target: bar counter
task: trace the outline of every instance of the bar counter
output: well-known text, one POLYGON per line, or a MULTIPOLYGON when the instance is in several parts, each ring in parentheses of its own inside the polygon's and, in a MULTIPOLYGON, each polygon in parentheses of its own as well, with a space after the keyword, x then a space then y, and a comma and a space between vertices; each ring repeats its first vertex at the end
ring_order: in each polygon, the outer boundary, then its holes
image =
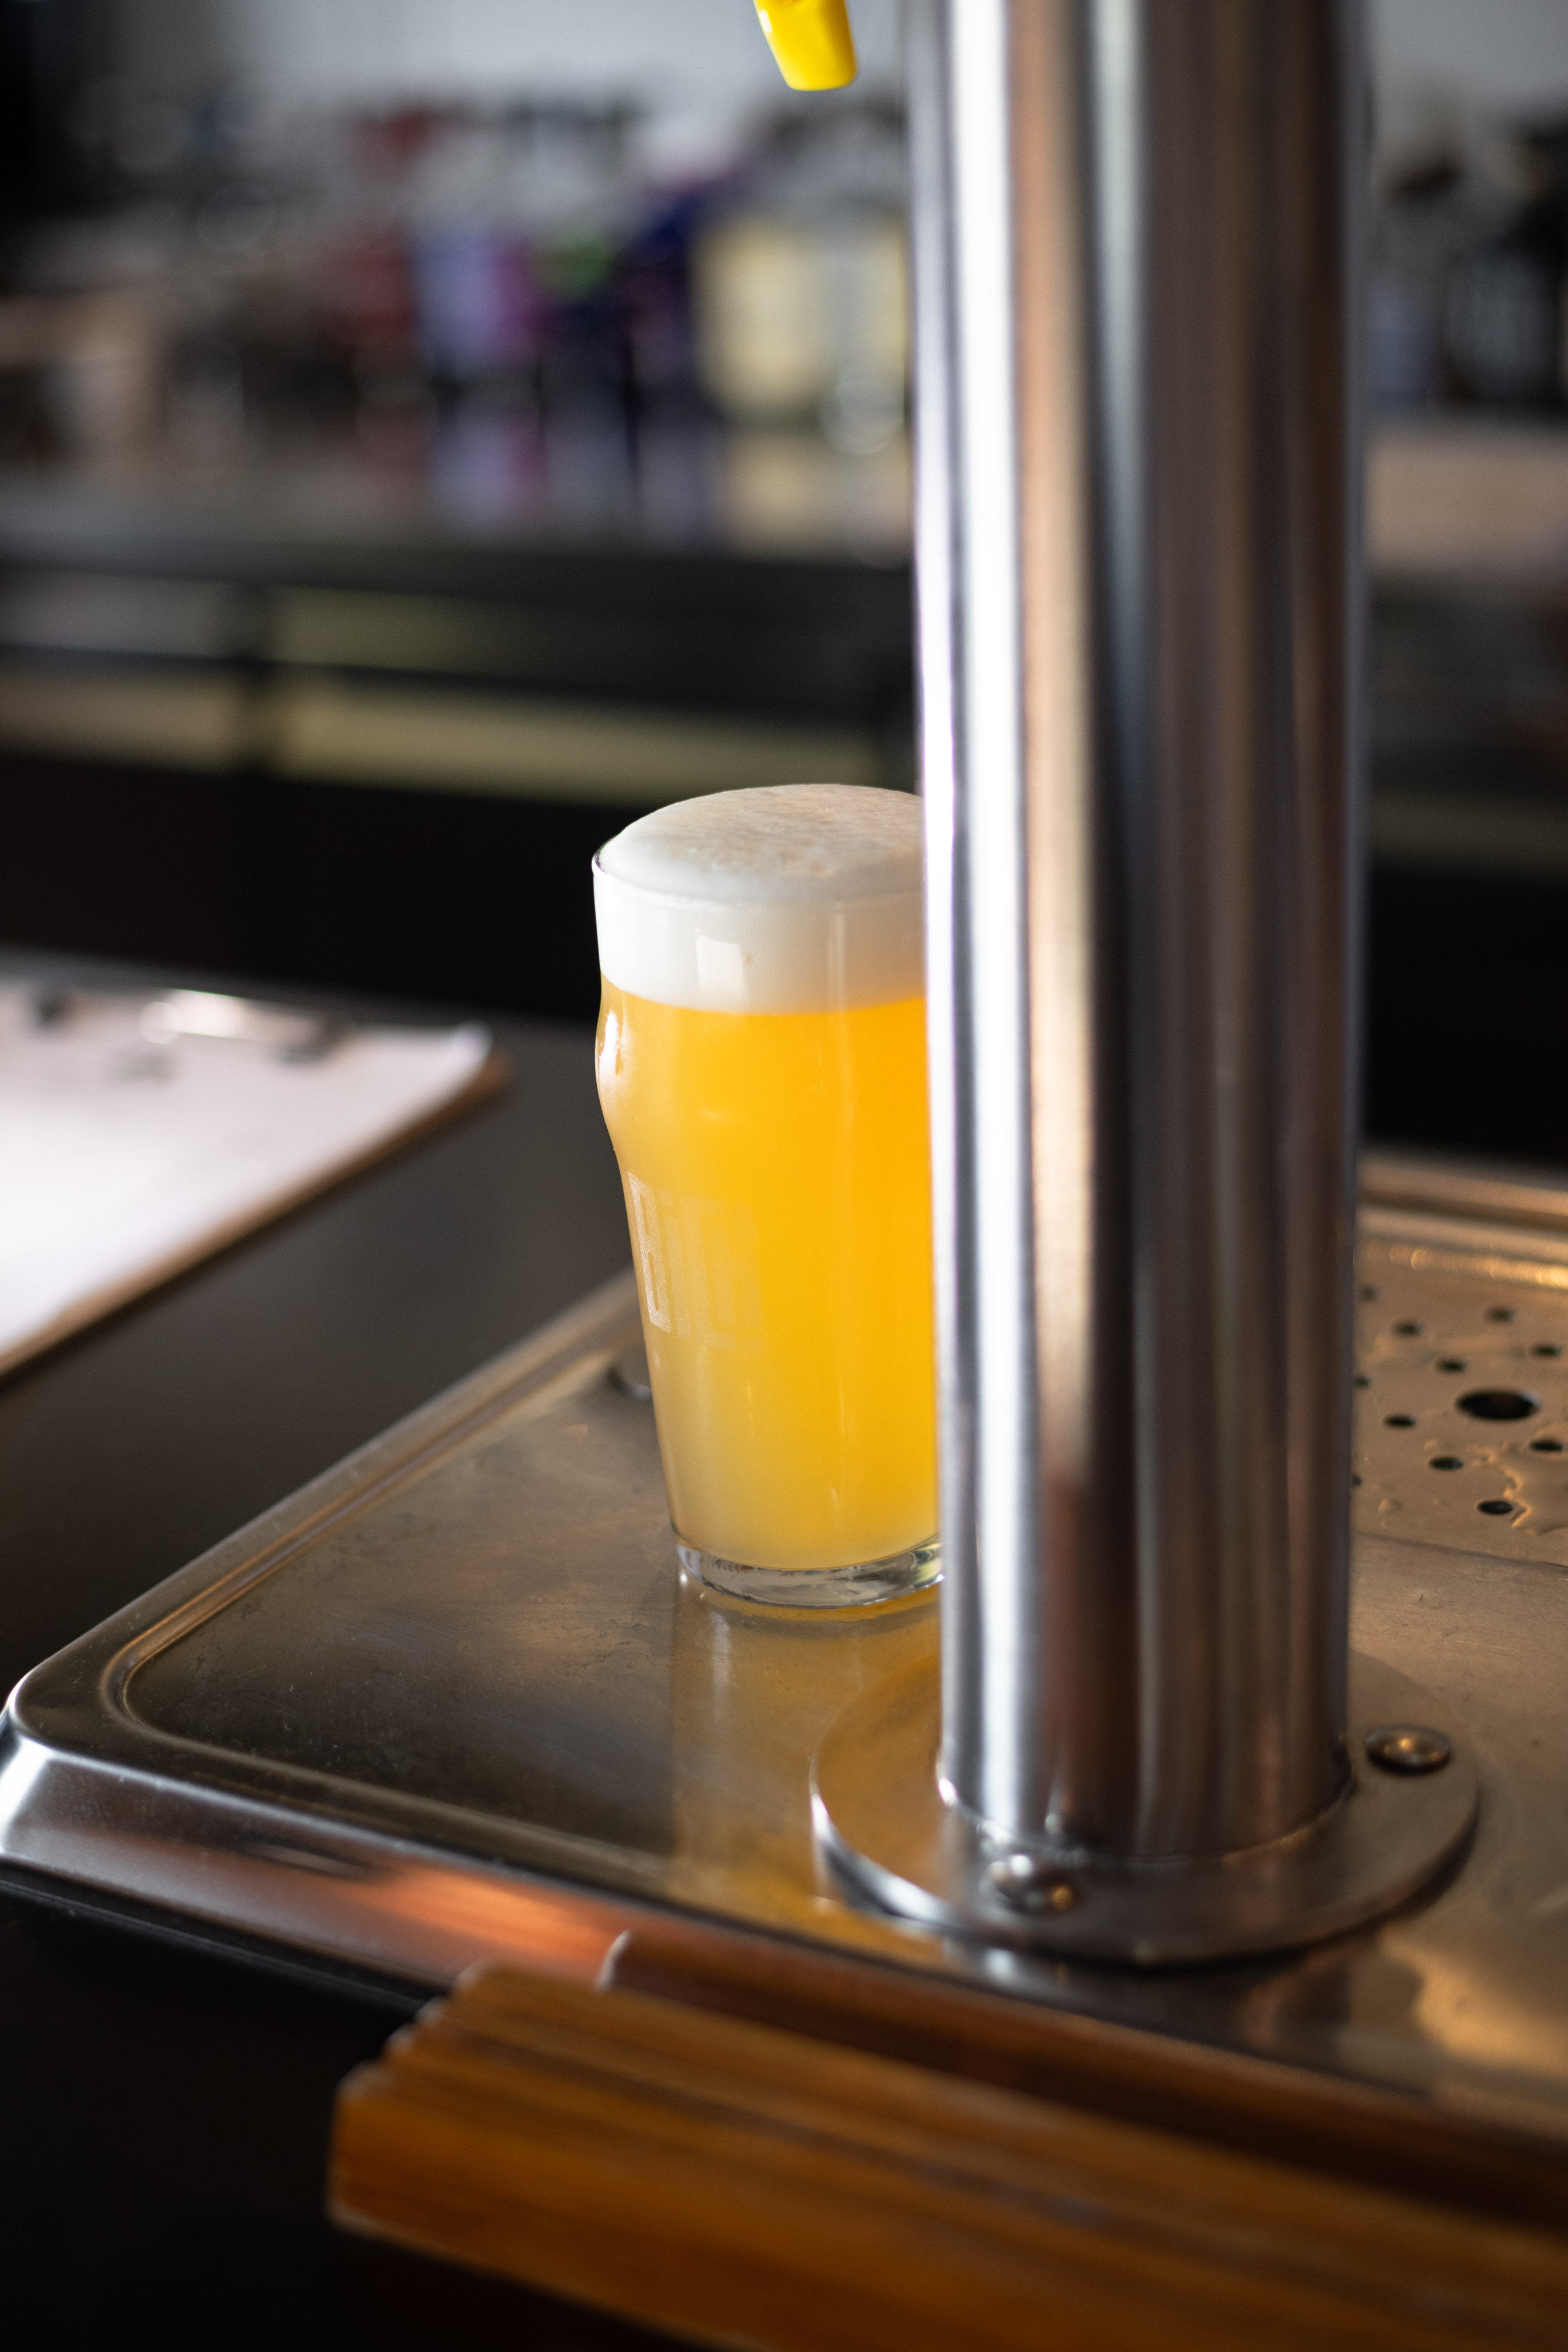
MULTIPOLYGON (((5 1549, 0 1664, 7 1689, 30 1666, 619 1269, 627 1250, 619 1182, 594 1097, 589 1034, 582 1029, 501 1023, 496 1035, 513 1073, 507 1091, 0 1382, 0 1545, 5 1549)), ((0 1996, 5 2117, 0 2181, 7 2336, 17 2346, 75 2347, 416 2345, 444 2341, 606 2347, 653 2342, 643 2331, 334 2234, 323 2216, 322 2189, 332 2096, 345 2073, 378 2050, 412 2005, 385 1989, 280 1970, 18 1890, 0 1885, 0 1996)))

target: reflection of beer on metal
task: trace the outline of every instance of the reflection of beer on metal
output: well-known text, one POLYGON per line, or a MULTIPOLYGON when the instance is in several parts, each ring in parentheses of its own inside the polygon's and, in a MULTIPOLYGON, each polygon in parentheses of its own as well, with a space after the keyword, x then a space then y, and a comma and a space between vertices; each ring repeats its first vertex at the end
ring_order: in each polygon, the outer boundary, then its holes
POLYGON ((855 787, 802 786, 720 794, 655 813, 606 845, 594 872, 604 991, 598 1056, 601 1097, 622 1168, 672 1516, 687 1565, 708 1581, 758 1597, 831 1606, 880 1598, 931 1580, 936 1572, 935 1417, 918 805, 906 796, 855 787))

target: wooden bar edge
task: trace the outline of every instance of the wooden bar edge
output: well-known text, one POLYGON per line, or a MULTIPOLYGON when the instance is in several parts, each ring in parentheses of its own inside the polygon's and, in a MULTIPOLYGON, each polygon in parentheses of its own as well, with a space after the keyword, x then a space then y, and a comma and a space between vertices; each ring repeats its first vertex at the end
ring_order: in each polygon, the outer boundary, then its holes
POLYGON ((336 2108, 328 2202, 340 2224, 705 2342, 792 2352, 1182 2352, 1455 2351, 1562 2346, 1568 2323, 1568 2171, 1561 2153, 1399 2098, 1152 2036, 755 1937, 639 1930, 622 1941, 595 1988, 495 1967, 476 1970, 343 2084, 336 2108))

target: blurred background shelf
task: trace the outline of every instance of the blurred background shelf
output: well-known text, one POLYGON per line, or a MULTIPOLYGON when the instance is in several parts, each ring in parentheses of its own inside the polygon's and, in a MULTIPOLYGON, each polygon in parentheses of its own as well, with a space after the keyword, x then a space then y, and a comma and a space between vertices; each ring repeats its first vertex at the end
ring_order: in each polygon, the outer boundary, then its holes
MULTIPOLYGON (((644 808, 693 791, 821 777, 906 788, 914 781, 903 118, 897 0, 862 0, 860 84, 826 100, 784 94, 740 0, 661 0, 661 8, 491 0, 323 9, 276 0, 0 0, 0 937, 24 947, 141 958, 263 983, 363 988, 440 1003, 586 1020, 597 999, 587 861, 601 839, 644 808)), ((1562 1158, 1568 1149, 1568 0, 1381 0, 1375 8, 1375 211, 1367 347, 1375 426, 1368 487, 1373 629, 1368 1121, 1384 1137, 1562 1158)))
POLYGON ((913 779, 908 562, 765 562, 728 553, 402 540, 305 540, 193 516, 177 533, 141 509, 29 488, 0 510, 0 770, 9 853, 0 867, 0 934, 18 943, 203 964, 267 979, 339 984, 564 1016, 591 1017, 598 995, 587 863, 601 840, 643 809, 699 790, 813 779, 907 786, 913 779))

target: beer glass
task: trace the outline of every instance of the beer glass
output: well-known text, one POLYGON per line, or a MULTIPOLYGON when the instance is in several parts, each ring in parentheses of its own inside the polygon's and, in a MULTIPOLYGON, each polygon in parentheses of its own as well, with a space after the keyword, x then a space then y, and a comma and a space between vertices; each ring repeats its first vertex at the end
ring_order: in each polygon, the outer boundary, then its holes
POLYGON ((671 1519, 686 1572, 726 1592, 784 1606, 860 1606, 915 1590, 938 1575, 935 1386, 919 804, 911 795, 870 788, 803 785, 722 793, 655 811, 607 843, 593 865, 603 996, 596 1054, 600 1097, 622 1171, 671 1519))

